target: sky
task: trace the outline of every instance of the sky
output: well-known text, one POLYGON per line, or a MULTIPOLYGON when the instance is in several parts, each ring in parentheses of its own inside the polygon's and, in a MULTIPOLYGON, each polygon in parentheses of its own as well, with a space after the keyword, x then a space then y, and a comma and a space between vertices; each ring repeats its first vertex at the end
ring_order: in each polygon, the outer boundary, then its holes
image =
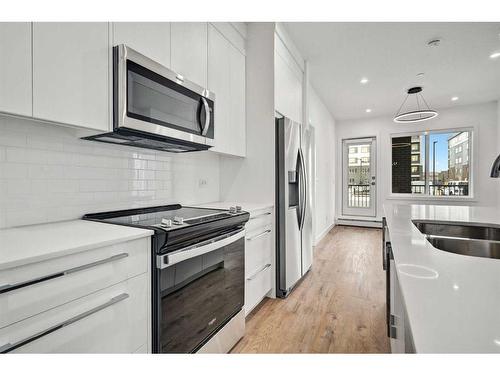
POLYGON ((436 147, 436 172, 444 171, 448 170, 448 139, 452 133, 444 133, 440 134, 431 134, 429 141, 429 168, 431 173, 433 170, 433 142, 437 140, 436 147))

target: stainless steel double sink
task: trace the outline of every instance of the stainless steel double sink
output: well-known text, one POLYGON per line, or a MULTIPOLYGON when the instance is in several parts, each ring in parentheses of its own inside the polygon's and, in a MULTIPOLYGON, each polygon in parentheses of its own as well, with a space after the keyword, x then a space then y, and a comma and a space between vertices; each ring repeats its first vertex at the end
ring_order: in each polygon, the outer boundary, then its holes
POLYGON ((485 225, 463 224, 451 223, 423 220, 413 220, 413 224, 425 235, 427 240, 436 248, 445 251, 458 254, 472 256, 500 259, 500 226, 485 225))

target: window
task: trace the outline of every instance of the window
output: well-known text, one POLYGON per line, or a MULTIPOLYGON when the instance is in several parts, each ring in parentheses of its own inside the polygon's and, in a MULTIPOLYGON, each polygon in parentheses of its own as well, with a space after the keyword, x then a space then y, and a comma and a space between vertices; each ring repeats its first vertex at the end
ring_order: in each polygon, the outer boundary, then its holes
POLYGON ((456 131, 429 131, 402 136, 396 135, 391 136, 392 152, 392 193, 399 194, 438 196, 469 196, 471 191, 470 170, 471 166, 472 130, 458 130, 456 131))
POLYGON ((367 157, 362 157, 361 160, 361 162, 366 163, 368 163, 369 162, 369 158, 367 157))
POLYGON ((358 152, 357 149, 357 147, 349 147, 349 154, 353 154, 358 152))
POLYGON ((357 164, 358 162, 358 158, 349 158, 349 164, 352 165, 357 164))
POLYGON ((370 151, 369 152, 369 147, 362 147, 361 149, 361 153, 369 153, 370 151))

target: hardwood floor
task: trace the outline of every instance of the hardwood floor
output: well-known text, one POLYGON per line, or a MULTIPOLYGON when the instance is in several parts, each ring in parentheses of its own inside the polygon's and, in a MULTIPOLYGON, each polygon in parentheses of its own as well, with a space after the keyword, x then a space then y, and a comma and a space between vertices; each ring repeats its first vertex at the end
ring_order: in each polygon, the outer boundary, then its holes
POLYGON ((337 226, 322 240, 315 249, 313 266, 306 276, 287 299, 266 299, 247 318, 246 336, 233 348, 232 353, 388 353, 390 349, 385 326, 385 275, 382 269, 381 249, 381 230, 364 228, 337 226))

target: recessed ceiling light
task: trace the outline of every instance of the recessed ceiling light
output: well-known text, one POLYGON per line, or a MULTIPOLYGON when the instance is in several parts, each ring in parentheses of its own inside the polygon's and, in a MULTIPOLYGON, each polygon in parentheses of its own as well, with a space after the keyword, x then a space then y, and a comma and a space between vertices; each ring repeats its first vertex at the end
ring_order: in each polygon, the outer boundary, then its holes
POLYGON ((451 99, 451 101, 455 101, 459 100, 459 97, 455 96, 454 95, 451 99))
POLYGON ((495 59, 499 57, 500 57, 500 52, 494 52, 496 53, 492 53, 490 56, 491 59, 495 59))
POLYGON ((369 82, 369 80, 365 77, 363 77, 360 81, 361 84, 365 84, 369 82))
POLYGON ((369 108, 365 110, 366 113, 370 113, 373 111, 369 108))

